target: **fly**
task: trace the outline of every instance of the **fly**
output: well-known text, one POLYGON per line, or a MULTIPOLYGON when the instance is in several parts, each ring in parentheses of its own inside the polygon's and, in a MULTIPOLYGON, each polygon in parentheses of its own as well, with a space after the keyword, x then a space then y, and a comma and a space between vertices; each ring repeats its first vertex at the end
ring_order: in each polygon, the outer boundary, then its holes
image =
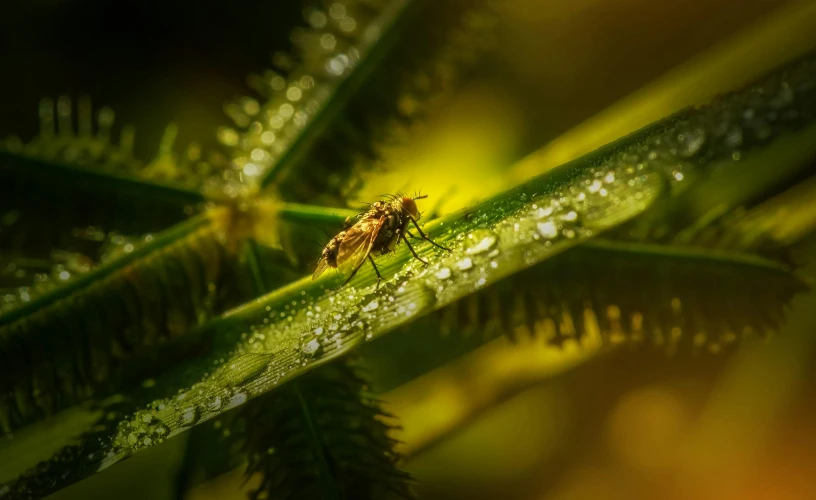
POLYGON ((331 239, 324 249, 312 277, 313 281, 329 268, 337 268, 344 272, 350 272, 342 287, 351 280, 367 259, 374 268, 379 283, 382 277, 372 257, 392 252, 400 240, 404 241, 414 257, 427 265, 427 262, 418 255, 405 235, 416 237, 408 231, 408 223, 413 224, 422 239, 427 240, 436 247, 449 251, 451 250, 438 244, 429 238, 416 223, 421 217, 414 200, 426 198, 427 195, 414 197, 392 196, 388 200, 375 202, 368 210, 355 217, 347 219, 343 230, 331 239))

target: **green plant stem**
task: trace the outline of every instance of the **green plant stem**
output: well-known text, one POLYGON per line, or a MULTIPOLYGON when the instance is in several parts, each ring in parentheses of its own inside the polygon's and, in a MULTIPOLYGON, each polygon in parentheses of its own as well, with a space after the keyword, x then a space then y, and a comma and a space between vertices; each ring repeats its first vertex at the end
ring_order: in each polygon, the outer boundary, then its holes
POLYGON ((53 290, 38 297, 22 306, 0 315, 0 326, 4 326, 71 295, 81 289, 102 281, 116 272, 132 264, 138 260, 179 240, 213 222, 207 214, 201 214, 160 234, 150 242, 136 248, 131 252, 120 257, 104 265, 93 271, 78 277, 53 290))
POLYGON ((628 256, 633 259, 681 259, 685 261, 695 261, 718 262, 722 265, 731 265, 744 266, 782 276, 790 276, 791 270, 774 261, 746 253, 739 253, 732 250, 728 251, 723 251, 704 248, 697 248, 685 246, 624 242, 601 238, 595 238, 582 244, 578 249, 592 251, 596 251, 606 259, 615 254, 628 256))
POLYGON ((341 225, 348 217, 353 217, 359 214, 359 211, 341 208, 326 207, 294 203, 284 203, 280 208, 278 213, 281 218, 285 220, 297 223, 310 224, 314 223, 333 224, 341 225))
POLYGON ((359 88, 396 43, 400 39, 400 35, 410 22, 418 10, 417 6, 423 0, 395 0, 370 27, 381 30, 383 35, 366 40, 356 48, 364 55, 358 66, 334 88, 331 96, 311 119, 310 123, 297 137, 290 146, 264 175, 261 181, 261 186, 266 187, 276 181, 280 173, 299 161, 306 153, 313 142, 326 129, 333 118, 338 115, 347 101, 354 95, 354 91, 359 88))
POLYGON ((314 443, 313 448, 317 456, 318 475, 325 495, 327 500, 341 500, 343 497, 342 492, 338 489, 333 477, 326 452, 325 446, 316 425, 315 419, 308 401, 304 394, 303 388, 301 383, 298 382, 293 385, 292 389, 298 399, 298 403, 309 431, 309 434, 314 443))
POLYGON ((257 243, 251 239, 247 239, 244 243, 244 253, 249 271, 252 279, 256 294, 261 295, 265 293, 267 289, 265 282, 262 275, 257 250, 257 243))
POLYGON ((176 184, 146 180, 97 168, 85 168, 58 161, 35 157, 27 156, 12 152, 0 150, 0 166, 22 171, 27 175, 34 175, 53 183, 81 184, 92 185, 100 190, 138 196, 145 199, 158 199, 177 203, 181 205, 201 203, 207 200, 201 192, 195 189, 176 184))

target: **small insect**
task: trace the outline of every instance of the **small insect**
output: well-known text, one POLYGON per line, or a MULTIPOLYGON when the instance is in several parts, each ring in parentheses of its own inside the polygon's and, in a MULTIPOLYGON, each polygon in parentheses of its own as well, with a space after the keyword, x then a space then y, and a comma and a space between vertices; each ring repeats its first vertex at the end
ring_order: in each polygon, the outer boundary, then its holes
POLYGON ((343 286, 349 282, 367 259, 372 265, 377 275, 378 285, 382 277, 372 257, 393 252, 400 239, 404 241, 415 258, 427 264, 416 252, 405 235, 417 238, 408 229, 408 224, 412 223, 419 233, 419 237, 444 250, 451 251, 431 240, 416 223, 421 217, 414 200, 426 198, 427 195, 411 197, 397 195, 390 197, 386 200, 373 203, 367 211, 346 220, 343 230, 331 239, 325 247, 312 277, 313 281, 329 268, 338 268, 343 272, 350 272, 343 286))

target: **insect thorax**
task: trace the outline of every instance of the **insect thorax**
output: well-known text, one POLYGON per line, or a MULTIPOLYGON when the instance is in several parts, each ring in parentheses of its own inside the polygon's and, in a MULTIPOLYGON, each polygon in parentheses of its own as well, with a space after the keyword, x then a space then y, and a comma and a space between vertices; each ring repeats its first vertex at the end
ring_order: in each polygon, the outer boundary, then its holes
POLYGON ((384 214, 385 220, 375 241, 372 248, 372 252, 376 254, 384 254, 393 251, 399 241, 400 235, 404 233, 405 228, 408 218, 400 211, 393 210, 393 207, 388 207, 392 209, 384 214))

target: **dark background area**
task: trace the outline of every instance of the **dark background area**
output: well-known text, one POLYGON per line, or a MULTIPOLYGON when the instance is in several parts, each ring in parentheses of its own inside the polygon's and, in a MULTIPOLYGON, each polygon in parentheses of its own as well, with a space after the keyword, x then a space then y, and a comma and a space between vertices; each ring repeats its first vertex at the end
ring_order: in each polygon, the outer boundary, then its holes
POLYGON ((301 20, 299 2, 148 0, 119 2, 68 0, 51 2, 15 2, 5 7, 0 27, 0 46, 4 47, 2 61, 5 77, 0 80, 3 112, 0 116, 0 135, 16 134, 27 141, 37 132, 37 103, 41 97, 67 94, 74 98, 83 94, 90 95, 95 107, 111 106, 117 114, 117 124, 134 123, 137 131, 137 152, 150 155, 155 153, 146 146, 155 147, 166 123, 175 121, 181 124, 180 142, 214 140, 214 128, 227 120, 221 109, 223 102, 233 96, 248 91, 243 79, 251 71, 268 66, 272 49, 287 49, 289 29, 301 20))
MULTIPOLYGON (((204 146, 215 145, 215 127, 229 123, 222 110, 223 101, 249 91, 244 82, 247 73, 271 67, 270 56, 276 50, 291 52, 288 36, 292 28, 302 23, 302 2, 274 0, 148 0, 112 2, 104 0, 6 1, 0 24, 3 77, 0 81, 0 137, 15 134, 27 142, 37 133, 37 102, 43 97, 90 95, 95 107, 111 106, 117 114, 115 130, 124 123, 136 126, 136 156, 148 160, 153 154, 166 124, 172 120, 181 125, 177 145, 195 140, 204 146)), ((785 0, 744 0, 740 1, 670 0, 665 2, 585 0, 554 2, 545 9, 538 0, 500 1, 509 28, 502 33, 499 54, 482 68, 483 73, 514 87, 513 94, 524 100, 525 138, 520 155, 537 147, 697 53, 782 4, 785 0), (537 52, 531 60, 530 47, 537 52)))

